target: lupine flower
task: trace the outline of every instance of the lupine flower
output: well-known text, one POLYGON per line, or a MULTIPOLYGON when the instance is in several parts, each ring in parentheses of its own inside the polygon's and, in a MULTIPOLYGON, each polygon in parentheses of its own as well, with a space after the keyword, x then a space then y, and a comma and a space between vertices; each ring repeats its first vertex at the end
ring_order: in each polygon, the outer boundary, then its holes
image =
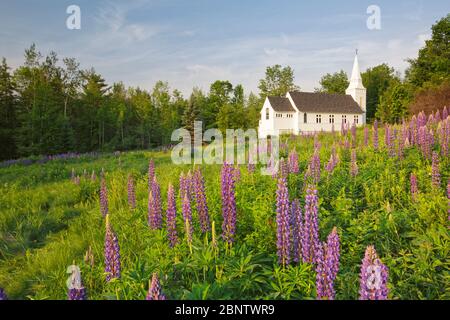
POLYGON ((448 111, 446 106, 445 106, 442 112, 442 119, 445 120, 447 119, 448 115, 448 111))
POLYGON ((149 289, 146 298, 146 300, 166 300, 166 296, 162 293, 162 289, 160 283, 160 282, 156 273, 153 273, 152 279, 149 285, 149 289))
POLYGON ((360 281, 359 300, 386 300, 388 297, 388 290, 387 286, 388 274, 388 270, 386 266, 381 262, 377 255, 375 248, 372 246, 368 246, 366 250, 364 260, 363 258, 362 263, 360 277, 360 281))
POLYGON ((354 122, 351 127, 352 143, 352 147, 355 148, 356 146, 357 141, 356 138, 357 140, 356 131, 356 125, 354 122))
POLYGON ((276 208, 277 216, 276 220, 277 222, 277 247, 278 261, 280 265, 285 266, 289 264, 290 260, 290 218, 289 197, 287 183, 285 178, 281 178, 278 180, 277 201, 277 210, 276 208))
POLYGON ((0 301, 4 300, 8 300, 8 298, 3 288, 0 288, 0 301))
POLYGON ((279 162, 279 177, 283 178, 287 178, 289 173, 289 167, 287 161, 283 158, 281 158, 279 162))
POLYGON ((292 237, 292 257, 294 262, 300 262, 302 254, 301 251, 301 240, 303 228, 303 224, 302 217, 301 207, 298 199, 296 199, 291 202, 290 214, 291 213, 290 226, 292 237))
POLYGON ((432 183, 433 187, 439 188, 441 183, 440 175, 439 170, 439 160, 438 153, 434 151, 432 157, 432 183))
POLYGON ((337 155, 335 147, 333 145, 331 155, 329 160, 325 167, 325 170, 330 173, 332 173, 337 165, 339 161, 338 155, 337 155))
POLYGON ((105 265, 106 281, 110 281, 115 278, 120 278, 121 274, 120 249, 118 239, 110 224, 109 219, 109 215, 106 215, 106 223, 105 246, 105 265))
POLYGON ((440 122, 438 131, 439 135, 439 137, 438 135, 441 153, 442 157, 447 157, 449 153, 450 135, 450 120, 446 119, 444 119, 444 120, 440 122))
POLYGON ((313 186, 309 186, 306 193, 304 215, 304 219, 302 237, 301 246, 302 244, 302 257, 304 263, 316 263, 316 251, 319 243, 318 224, 318 204, 317 189, 313 186))
POLYGON ((241 178, 241 173, 240 168, 237 164, 234 168, 234 172, 235 182, 239 182, 241 178))
POLYGON ((377 119, 375 119, 373 127, 373 146, 376 151, 378 148, 378 123, 377 119))
POLYGON ((152 187, 149 193, 148 204, 148 224, 151 229, 160 229, 162 226, 162 209, 161 200, 160 187, 155 177, 153 182, 152 187))
POLYGON ((254 148, 252 148, 249 150, 248 157, 248 163, 247 168, 249 173, 253 173, 255 170, 256 166, 255 164, 254 155, 256 155, 254 148))
POLYGON ((190 202, 191 198, 192 184, 192 179, 190 171, 185 175, 184 173, 181 173, 180 178, 180 198, 182 202, 184 198, 186 194, 190 202))
POLYGON ((236 227, 236 211, 235 188, 235 184, 233 171, 233 167, 229 164, 225 163, 222 168, 221 175, 221 184, 222 206, 222 214, 223 218, 222 231, 222 237, 228 244, 232 244, 234 242, 234 238, 236 227))
POLYGON ((101 213, 103 216, 104 218, 108 213, 108 196, 106 183, 105 178, 102 178, 101 182, 100 195, 100 209, 101 213))
POLYGON ((134 181, 132 176, 131 173, 128 177, 127 189, 128 193, 128 202, 131 209, 135 209, 136 205, 135 188, 134 181))
POLYGON ((182 202, 182 209, 183 221, 185 222, 188 241, 189 242, 191 241, 193 232, 192 217, 191 204, 186 193, 182 202))
POLYGON ((172 247, 173 248, 176 244, 178 240, 177 232, 176 227, 176 207, 175 192, 173 187, 170 183, 168 189, 167 212, 166 210, 167 216, 166 222, 167 226, 167 231, 170 247, 172 247))
POLYGON ((412 199, 415 200, 418 193, 417 179, 416 176, 412 173, 411 172, 410 179, 410 188, 412 199))
POLYGON ((148 171, 148 186, 149 190, 151 190, 155 175, 155 167, 153 159, 152 158, 149 162, 148 171))
POLYGON ((450 179, 448 179, 447 188, 448 205, 448 219, 450 222, 450 179))
POLYGON ((289 156, 289 172, 294 174, 298 174, 299 172, 298 155, 294 148, 290 153, 289 156))
POLYGON ((314 184, 317 184, 320 180, 320 159, 318 151, 318 149, 316 149, 312 157, 308 166, 308 168, 305 174, 305 180, 309 177, 311 177, 314 184))
POLYGON ((350 172, 352 177, 356 177, 356 176, 358 173, 358 169, 356 153, 356 149, 352 149, 351 156, 351 161, 350 172))
POLYGON ((68 300, 87 300, 87 297, 86 290, 82 284, 81 276, 79 272, 78 270, 78 272, 74 272, 71 277, 71 286, 68 291, 68 300))
POLYGON ((364 128, 364 146, 367 146, 368 145, 369 133, 368 128, 366 125, 364 128))
POLYGON ((334 227, 332 231, 329 235, 326 243, 319 243, 317 250, 316 277, 316 283, 317 299, 326 300, 334 300, 335 296, 334 284, 339 268, 340 246, 339 237, 337 233, 337 229, 334 227))
POLYGON ((206 198, 205 187, 204 179, 200 170, 198 169, 194 172, 193 181, 194 189, 195 193, 196 205, 198 215, 201 229, 204 234, 210 229, 210 222, 207 202, 206 198))

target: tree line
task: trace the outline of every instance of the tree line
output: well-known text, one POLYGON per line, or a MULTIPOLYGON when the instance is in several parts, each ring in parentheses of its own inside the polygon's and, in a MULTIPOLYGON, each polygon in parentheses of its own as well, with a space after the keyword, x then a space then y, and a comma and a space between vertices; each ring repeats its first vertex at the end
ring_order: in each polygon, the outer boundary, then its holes
MULTIPOLYGON (((259 92, 246 94, 241 84, 234 85, 226 80, 217 80, 211 84, 208 93, 195 87, 186 99, 179 90, 169 88, 168 82, 158 81, 151 90, 126 86, 120 82, 109 85, 95 69, 82 70, 74 58, 60 59, 54 51, 44 57, 33 44, 25 51, 24 64, 14 70, 10 69, 4 57, 0 65, 0 140, 1 148, 0 159, 9 159, 32 155, 77 152, 146 149, 170 144, 171 132, 181 126, 193 132, 193 121, 202 121, 204 129, 213 128, 257 128, 260 117, 260 112, 264 99, 269 95, 283 96, 289 90, 301 90, 295 85, 294 72, 291 67, 278 65, 267 67, 264 78, 259 81, 259 92)), ((432 26, 432 37, 420 51, 417 58, 409 60, 410 65, 404 79, 385 63, 368 69, 362 74, 363 82, 367 89, 367 117, 369 121, 377 118, 385 122, 397 122, 409 114, 409 108, 430 108, 439 107, 439 103, 448 102, 450 63, 449 35, 450 31, 450 14, 432 26), (436 106, 424 106, 431 96, 436 98, 436 106)), ((348 85, 348 79, 344 70, 322 77, 318 91, 343 94, 348 85)))

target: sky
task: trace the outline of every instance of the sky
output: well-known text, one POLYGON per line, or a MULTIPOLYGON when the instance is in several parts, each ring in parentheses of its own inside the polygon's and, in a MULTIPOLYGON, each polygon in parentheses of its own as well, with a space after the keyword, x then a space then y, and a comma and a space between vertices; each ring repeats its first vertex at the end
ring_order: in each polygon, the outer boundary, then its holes
POLYGON ((266 67, 277 64, 291 66, 294 70, 296 84, 304 91, 312 91, 319 86, 320 79, 324 74, 344 70, 350 75, 356 47, 359 53, 359 61, 362 70, 383 63, 387 63, 402 73, 407 66, 406 58, 415 58, 419 49, 431 35, 431 25, 450 12, 450 2, 434 0, 365 1, 361 0, 338 1, 264 0, 164 0, 95 1, 79 0, 0 0, 0 57, 5 57, 9 65, 15 68, 23 63, 23 51, 34 43, 43 55, 53 50, 61 57, 75 57, 83 68, 94 68, 110 83, 122 81, 126 86, 138 86, 149 91, 158 80, 167 81, 172 89, 177 89, 187 96, 195 86, 207 91, 214 80, 228 80, 234 85, 243 84, 247 94, 251 91, 258 92, 258 82, 264 75, 266 67), (66 12, 68 5, 78 5, 81 12, 81 30, 71 30, 66 27, 66 21, 70 14, 66 12), (369 29, 366 22, 372 14, 366 11, 371 4, 380 8, 380 29, 369 29))

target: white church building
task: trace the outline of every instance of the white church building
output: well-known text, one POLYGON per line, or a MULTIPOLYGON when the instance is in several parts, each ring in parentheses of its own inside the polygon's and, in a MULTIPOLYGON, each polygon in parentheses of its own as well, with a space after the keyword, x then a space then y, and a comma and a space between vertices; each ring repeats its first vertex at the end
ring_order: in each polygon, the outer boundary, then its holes
POLYGON ((349 127, 353 125, 359 126, 365 124, 366 120, 366 90, 363 85, 358 60, 358 56, 356 55, 354 61, 350 82, 345 94, 334 94, 315 92, 308 92, 292 91, 287 93, 285 97, 267 97, 262 108, 258 131, 259 137, 267 137, 268 135, 297 134, 324 131, 340 130, 343 124, 349 127))

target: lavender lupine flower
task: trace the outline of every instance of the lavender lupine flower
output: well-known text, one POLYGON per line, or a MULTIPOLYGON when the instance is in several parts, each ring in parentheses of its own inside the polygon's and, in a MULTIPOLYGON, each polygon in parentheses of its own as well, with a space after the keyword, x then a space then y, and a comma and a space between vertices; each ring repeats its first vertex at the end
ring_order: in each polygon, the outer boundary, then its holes
POLYGON ((357 141, 356 138, 357 140, 356 131, 356 125, 354 122, 351 127, 352 144, 352 147, 355 148, 356 146, 357 141))
POLYGON ((234 168, 234 172, 235 182, 239 182, 241 178, 241 173, 240 168, 237 164, 234 168))
POLYGON ((449 114, 448 113, 447 107, 445 106, 442 112, 442 120, 446 120, 449 114))
POLYGON ((162 229, 162 210, 161 199, 160 188, 155 176, 151 189, 149 193, 148 204, 148 224, 151 229, 162 229))
POLYGON ((166 296, 162 293, 162 289, 160 283, 160 282, 156 273, 153 273, 152 279, 149 285, 149 289, 146 298, 146 300, 166 300, 166 296))
POLYGON ((277 223, 277 245, 278 263, 284 267, 289 264, 290 260, 290 219, 289 196, 288 191, 287 182, 285 178, 281 178, 278 180, 277 201, 277 210, 276 208, 277 215, 276 219, 277 223))
POLYGON ((210 221, 207 202, 206 198, 205 187, 204 179, 200 170, 201 169, 197 169, 194 173, 193 178, 193 183, 195 192, 196 206, 200 224, 201 229, 203 233, 205 233, 210 230, 210 221))
POLYGON ((118 239, 115 233, 110 224, 109 219, 109 215, 106 215, 106 222, 105 245, 105 265, 106 281, 110 281, 115 278, 120 278, 121 274, 120 249, 118 239))
POLYGON ((357 162, 356 149, 352 149, 351 156, 351 160, 350 173, 352 177, 356 177, 356 176, 358 173, 358 167, 357 162))
POLYGON ((364 146, 367 146, 368 145, 369 135, 369 131, 367 126, 365 126, 364 129, 364 146))
POLYGON ((436 123, 440 121, 441 121, 441 117, 440 112, 441 111, 437 110, 434 117, 436 122, 436 123))
POLYGON ((294 149, 290 152, 289 157, 289 172, 294 174, 298 174, 299 172, 298 155, 295 149, 294 149))
POLYGON ((180 178, 180 198, 182 202, 186 194, 189 200, 191 200, 192 182, 192 177, 190 171, 187 174, 181 173, 180 178))
POLYGON ((366 250, 364 260, 363 258, 362 263, 360 277, 360 281, 359 300, 386 300, 388 297, 388 290, 387 286, 388 276, 388 270, 386 266, 382 263, 378 257, 374 247, 369 245, 366 250))
POLYGON ((325 167, 325 170, 331 174, 334 170, 336 166, 337 165, 339 160, 337 155, 335 147, 333 146, 330 158, 328 162, 325 167))
POLYGON ((289 173, 289 166, 286 160, 287 159, 281 158, 279 164, 279 177, 283 178, 287 178, 289 173))
POLYGON ((376 151, 378 148, 378 122, 376 118, 373 125, 373 146, 376 151))
POLYGON ((136 208, 136 204, 135 189, 134 180, 131 174, 128 177, 127 189, 128 197, 128 203, 131 209, 135 209, 136 208))
POLYGON ((148 171, 148 186, 149 190, 151 190, 155 175, 155 165, 153 160, 152 158, 149 162, 148 171))
POLYGON ((305 180, 306 178, 311 177, 314 184, 317 184, 320 180, 320 159, 319 154, 317 149, 316 149, 311 159, 310 160, 307 171, 305 175, 305 180))
POLYGON ((432 183, 433 187, 439 188, 441 183, 440 175, 439 170, 439 160, 438 153, 434 151, 432 157, 432 183))
POLYGON ((291 217, 290 221, 291 225, 290 227, 292 236, 292 257, 294 262, 300 262, 302 254, 301 251, 301 240, 303 228, 303 224, 302 217, 301 207, 298 199, 296 199, 291 202, 291 217))
POLYGON ((168 191, 168 195, 166 216, 167 232, 169 241, 169 245, 173 248, 176 244, 178 240, 177 232, 176 227, 176 206, 175 193, 174 188, 172 184, 169 184, 168 191))
POLYGON ((412 198, 415 202, 416 197, 418 193, 417 179, 415 175, 412 173, 411 172, 410 179, 410 190, 412 198))
POLYGON ((101 182, 100 193, 100 198, 99 196, 100 202, 100 209, 101 213, 103 216, 104 218, 108 213, 108 196, 106 182, 105 178, 102 178, 101 182))
POLYGON ((446 119, 444 119, 444 120, 440 122, 438 131, 439 135, 438 137, 439 139, 439 143, 442 157, 447 157, 449 153, 450 135, 450 120, 446 119))
POLYGON ((8 298, 3 288, 0 288, 0 301, 4 300, 8 300, 8 298))
POLYGON ((191 204, 187 194, 185 194, 182 203, 182 211, 183 221, 189 226, 186 226, 188 242, 191 242, 193 232, 192 215, 191 204))
POLYGON ((316 263, 316 251, 319 243, 318 224, 318 204, 317 189, 313 186, 309 186, 306 193, 304 215, 304 219, 302 237, 301 246, 302 244, 302 257, 304 263, 316 263))
POLYGON ((221 175, 221 184, 222 206, 222 214, 223 218, 222 231, 222 237, 228 244, 232 244, 234 242, 234 238, 236 227, 236 211, 235 188, 235 184, 233 171, 233 167, 229 164, 225 163, 222 168, 221 175))
POLYGON ((329 235, 326 243, 319 243, 317 250, 316 277, 316 281, 317 299, 324 300, 334 300, 335 296, 334 284, 339 268, 340 245, 339 241, 339 237, 337 233, 337 229, 335 227, 329 235))

